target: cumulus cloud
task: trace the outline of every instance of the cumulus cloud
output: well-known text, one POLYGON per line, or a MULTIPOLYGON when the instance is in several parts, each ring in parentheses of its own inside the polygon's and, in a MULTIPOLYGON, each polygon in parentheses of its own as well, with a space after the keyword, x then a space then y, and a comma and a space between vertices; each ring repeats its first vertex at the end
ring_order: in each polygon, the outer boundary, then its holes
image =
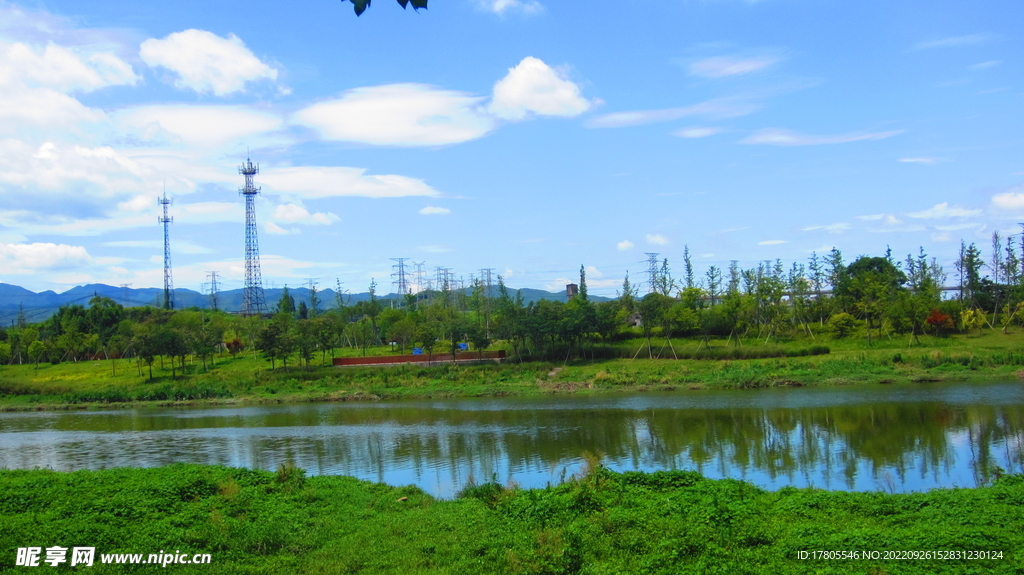
POLYGON ((366 169, 347 167, 331 167, 306 166, 268 169, 261 172, 258 182, 275 191, 305 198, 316 198, 350 196, 370 197, 374 198, 420 196, 437 197, 441 194, 421 180, 399 175, 365 175, 366 169))
POLYGON ((627 239, 617 243, 617 249, 620 251, 625 251, 634 248, 634 243, 627 239))
POLYGON ((149 39, 142 43, 139 55, 146 64, 152 67, 164 67, 177 74, 175 86, 182 89, 190 89, 200 93, 212 93, 218 96, 244 91, 246 83, 264 79, 273 81, 277 79, 278 71, 264 63, 251 52, 240 38, 233 34, 224 39, 206 30, 191 29, 173 33, 162 39, 149 39))
POLYGON ((264 227, 266 232, 275 235, 288 235, 292 232, 272 222, 266 222, 264 227))
POLYGON ((714 57, 702 59, 690 64, 689 71, 691 75, 709 78, 718 78, 746 74, 764 69, 778 62, 778 58, 766 56, 749 58, 725 57, 714 57))
POLYGON ((113 85, 133 85, 139 80, 131 66, 110 52, 94 52, 90 54, 81 54, 68 48, 50 43, 41 52, 24 43, 0 43, 0 87, 8 88, 24 86, 49 88, 63 92, 77 91, 89 92, 113 85))
POLYGON ((494 85, 492 101, 488 107, 489 112, 503 119, 515 121, 524 119, 530 115, 570 117, 578 116, 590 109, 592 103, 582 97, 580 87, 536 57, 526 57, 503 78, 494 85))
POLYGON ((303 207, 293 203, 277 205, 273 213, 272 218, 277 221, 291 223, 315 224, 322 225, 328 225, 341 219, 334 214, 329 212, 325 213, 319 212, 312 214, 303 207))
POLYGON ((992 38, 990 34, 981 33, 977 34, 943 38, 934 40, 919 42, 913 47, 918 50, 925 49, 963 46, 984 43, 992 38))
POLYGON ((712 127, 692 127, 688 128, 685 128, 672 133, 675 135, 684 138, 702 138, 711 136, 722 132, 722 128, 712 127))
POLYGON ((883 132, 867 133, 855 133, 827 136, 806 135, 782 129, 770 128, 759 131, 739 142, 745 144, 762 144, 784 146, 796 146, 847 143, 857 141, 885 139, 903 133, 905 130, 895 130, 883 132))
POLYGON ((610 128, 634 126, 674 120, 689 116, 703 116, 716 119, 736 117, 750 114, 760 109, 759 105, 748 101, 724 99, 715 99, 686 107, 662 109, 616 112, 600 116, 587 122, 587 127, 598 128, 610 128))
POLYGON ((950 206, 947 202, 943 202, 925 210, 908 213, 907 216, 920 219, 938 219, 954 217, 971 217, 979 215, 982 209, 971 209, 955 206, 950 206))
POLYGON ((477 0, 478 6, 484 10, 498 14, 502 14, 516 12, 526 14, 534 14, 543 11, 543 6, 534 0, 477 0))
POLYGON ((419 210, 419 213, 423 215, 449 215, 451 212, 451 210, 447 208, 431 206, 427 206, 419 210))
POLYGON ((432 146, 459 143, 482 137, 496 127, 495 119, 479 109, 483 98, 420 84, 393 84, 381 86, 357 88, 347 91, 339 98, 321 102, 298 111, 292 118, 293 123, 314 129, 325 139, 363 142, 378 145, 413 146, 432 146))
POLYGON ((31 274, 46 271, 53 271, 72 268, 92 263, 92 258, 84 247, 49 243, 33 243, 29 244, 0 244, 0 267, 8 274, 31 274))
POLYGON ((660 234, 646 234, 645 239, 649 244, 658 245, 666 245, 669 243, 668 239, 664 236, 660 234))
POLYGON ((940 161, 936 158, 932 157, 907 157, 901 158, 898 161, 902 163, 913 163, 930 164, 934 164, 940 161))
POLYGON ((1009 191, 1004 193, 994 195, 991 200, 993 205, 997 208, 1008 210, 1018 210, 1024 208, 1024 191, 1018 192, 1009 191))

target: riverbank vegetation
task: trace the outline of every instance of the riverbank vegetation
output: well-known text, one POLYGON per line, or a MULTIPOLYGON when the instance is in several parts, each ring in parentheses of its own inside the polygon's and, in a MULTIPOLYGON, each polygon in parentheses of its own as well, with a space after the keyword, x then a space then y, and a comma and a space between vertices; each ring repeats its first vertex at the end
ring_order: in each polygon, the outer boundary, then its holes
POLYGON ((118 469, 64 473, 42 470, 0 471, 0 514, 6 519, 0 542, 5 563, 14 559, 17 547, 96 547, 95 573, 129 573, 131 566, 99 564, 102 554, 174 552, 211 554, 210 565, 169 565, 177 573, 499 573, 503 574, 660 573, 782 574, 787 573, 1017 573, 1024 565, 1018 555, 1024 543, 1024 476, 1003 476, 987 487, 904 494, 835 492, 787 487, 773 493, 737 480, 710 480, 688 471, 611 473, 592 456, 583 475, 549 488, 526 490, 489 483, 467 486, 454 501, 436 500, 414 487, 394 487, 335 476, 308 477, 286 463, 275 472, 180 464, 156 469, 118 469), (799 558, 802 551, 879 552, 878 559, 799 558), (945 559, 885 559, 883 554, 902 551, 948 552, 945 559), (967 553, 981 551, 984 557, 969 559, 967 553))
POLYGON ((41 324, 21 323, 0 333, 0 403, 9 408, 140 402, 267 401, 528 394, 558 391, 664 389, 1010 378, 1024 365, 1024 291, 1017 248, 993 236, 993 259, 986 264, 975 245, 964 246, 957 264, 955 299, 940 298, 947 274, 923 253, 898 261, 891 256, 859 257, 847 266, 838 250, 786 269, 781 262, 766 262, 753 269, 710 270, 699 279, 686 255, 682 279, 674 278, 667 259, 652 267, 648 293, 641 298, 627 277, 617 300, 595 303, 588 297, 585 270, 581 266, 579 292, 567 303, 543 300, 527 305, 499 279, 495 287, 475 281, 470 289, 454 289, 445 279, 437 288, 390 299, 377 298, 372 284, 369 299, 352 305, 340 296, 328 310, 311 290, 309 301, 297 302, 286 290, 271 315, 242 317, 214 310, 127 308, 98 296, 87 306, 69 305, 41 324), (331 357, 403 353, 416 346, 427 357, 462 347, 474 350, 502 348, 510 354, 505 365, 329 368, 331 357))

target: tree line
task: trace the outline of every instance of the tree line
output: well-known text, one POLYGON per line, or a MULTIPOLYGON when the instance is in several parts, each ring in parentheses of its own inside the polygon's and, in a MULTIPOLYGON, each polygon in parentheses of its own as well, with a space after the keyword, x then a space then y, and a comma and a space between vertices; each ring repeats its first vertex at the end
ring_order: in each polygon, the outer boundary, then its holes
POLYGON ((755 337, 766 344, 785 338, 877 338, 900 333, 912 344, 922 335, 965 333, 986 326, 1005 330, 1022 319, 1024 307, 1024 242, 1017 246, 994 233, 988 260, 976 245, 962 243, 952 280, 940 264, 922 250, 897 260, 888 249, 882 256, 859 256, 847 265, 839 249, 785 266, 781 260, 765 261, 744 270, 735 261, 725 270, 711 265, 702 277, 696 274, 687 248, 684 252, 683 275, 676 279, 666 258, 646 282, 644 296, 627 274, 615 300, 596 303, 589 298, 585 270, 581 265, 578 293, 567 302, 541 300, 527 304, 499 278, 496 287, 477 281, 463 290, 448 285, 400 297, 380 298, 371 282, 369 299, 351 304, 340 292, 326 310, 313 291, 309 300, 297 303, 286 287, 272 314, 246 317, 204 309, 167 310, 151 307, 126 308, 106 297, 95 296, 87 305, 65 305, 45 321, 29 325, 21 315, 16 325, 0 332, 0 363, 55 363, 109 358, 114 375, 119 359, 131 359, 140 376, 147 367, 150 379, 154 363, 169 364, 174 378, 190 364, 208 369, 218 354, 250 353, 264 357, 273 369, 297 363, 309 369, 316 362, 325 364, 342 348, 361 355, 388 344, 399 354, 417 346, 426 354, 456 352, 463 343, 478 351, 499 343, 520 361, 655 355, 655 340, 663 341, 656 355, 676 357, 673 338, 693 338, 701 347, 722 339, 732 346, 755 337), (953 297, 942 298, 943 290, 951 288, 953 297), (640 346, 617 344, 638 339, 640 346))

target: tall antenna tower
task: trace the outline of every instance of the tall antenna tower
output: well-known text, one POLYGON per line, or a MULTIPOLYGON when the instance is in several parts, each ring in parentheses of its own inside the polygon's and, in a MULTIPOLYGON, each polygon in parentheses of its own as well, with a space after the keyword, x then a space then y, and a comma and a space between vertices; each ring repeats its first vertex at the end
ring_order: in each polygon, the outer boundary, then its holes
POLYGON ((399 296, 403 296, 411 292, 410 291, 406 271, 406 267, 405 262, 410 258, 389 258, 393 261, 398 262, 391 268, 398 270, 390 275, 396 279, 392 282, 396 287, 396 292, 399 296))
POLYGON ((209 271, 207 276, 209 280, 210 289, 211 307, 215 311, 219 309, 218 304, 218 286, 217 281, 218 271, 209 271))
POLYGON ((163 225, 164 247, 164 294, 163 309, 174 310, 173 287, 169 238, 169 224, 173 222, 173 217, 168 215, 168 208, 172 201, 166 197, 166 187, 164 187, 163 196, 157 200, 158 204, 162 206, 162 216, 158 216, 158 222, 163 225))
POLYGON ((254 166, 248 156, 246 162, 239 167, 239 173, 245 176, 245 186, 239 193, 245 198, 246 214, 245 280, 241 312, 243 316, 259 315, 267 312, 262 284, 254 201, 260 190, 253 184, 253 176, 259 172, 258 164, 254 166))
POLYGON ((649 281, 648 282, 648 293, 653 293, 657 291, 659 275, 659 264, 658 259, 659 253, 644 253, 647 257, 649 281))

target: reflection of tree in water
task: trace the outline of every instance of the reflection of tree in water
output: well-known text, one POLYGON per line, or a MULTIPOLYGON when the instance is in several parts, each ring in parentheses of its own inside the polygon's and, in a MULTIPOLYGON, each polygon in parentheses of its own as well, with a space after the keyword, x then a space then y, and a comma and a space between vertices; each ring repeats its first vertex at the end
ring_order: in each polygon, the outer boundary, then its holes
MULTIPOLYGON (((288 459, 314 473, 346 474, 383 480, 399 468, 416 481, 429 474, 448 474, 447 482, 460 485, 472 473, 479 482, 489 480, 493 471, 506 478, 529 471, 555 477, 555 470, 588 451, 601 454, 618 468, 692 468, 729 477, 756 471, 771 478, 789 478, 790 483, 810 484, 812 474, 841 479, 849 488, 864 468, 879 482, 892 472, 904 483, 909 475, 949 476, 958 456, 971 469, 978 484, 990 481, 1002 466, 1009 472, 1020 472, 1024 405, 951 405, 935 402, 882 403, 799 408, 629 409, 614 408, 570 409, 549 408, 531 409, 510 402, 510 409, 476 410, 427 405, 329 406, 239 410, 230 414, 213 410, 190 413, 188 417, 154 417, 150 414, 99 414, 89 417, 57 415, 26 424, 35 428, 73 432, 145 432, 143 442, 127 438, 121 454, 135 458, 150 457, 140 463, 109 460, 110 464, 164 464, 177 460, 271 468, 288 459)), ((106 445, 122 434, 115 434, 98 436, 106 445)))

